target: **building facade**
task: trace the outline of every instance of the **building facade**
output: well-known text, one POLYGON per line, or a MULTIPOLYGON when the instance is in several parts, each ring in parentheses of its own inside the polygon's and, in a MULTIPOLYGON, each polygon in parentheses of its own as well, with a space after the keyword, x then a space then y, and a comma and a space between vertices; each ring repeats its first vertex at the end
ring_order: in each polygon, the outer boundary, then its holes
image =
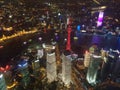
POLYGON ((69 85, 71 81, 71 62, 70 58, 69 58, 63 54, 62 55, 62 79, 65 85, 69 85))
POLYGON ((47 53, 47 67, 46 65, 47 75, 48 81, 51 82, 55 80, 56 80, 57 76, 57 72, 56 59, 54 51, 53 53, 47 53))

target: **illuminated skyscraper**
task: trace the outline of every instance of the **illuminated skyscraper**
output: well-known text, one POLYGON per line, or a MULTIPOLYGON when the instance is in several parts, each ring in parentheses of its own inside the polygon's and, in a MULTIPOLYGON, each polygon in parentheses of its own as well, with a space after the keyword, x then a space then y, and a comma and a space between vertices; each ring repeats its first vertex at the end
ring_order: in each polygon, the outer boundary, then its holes
POLYGON ((56 47, 53 45, 49 45, 44 43, 43 45, 42 45, 45 50, 46 54, 46 60, 47 58, 46 65, 47 65, 46 68, 47 74, 48 82, 52 82, 52 81, 56 80, 57 75, 57 71, 56 68, 57 70, 56 62, 56 58, 54 50, 56 47), (53 51, 53 52, 52 53, 52 51, 53 51))
POLYGON ((38 51, 37 49, 37 57, 38 59, 43 57, 44 53, 43 49, 39 49, 38 51))
MULTIPOLYGON (((6 86, 9 87, 13 82, 11 81, 13 81, 11 69, 10 71, 11 68, 10 65, 6 65, 5 67, 0 67, 0 73, 4 74, 3 75, 3 77, 5 81, 6 86)), ((0 88, 0 90, 1 90, 1 89, 0 88)))
POLYGON ((71 61, 68 57, 63 54, 62 55, 62 78, 63 82, 67 85, 69 85, 71 81, 71 61))
POLYGON ((7 90, 6 83, 5 82, 4 75, 2 74, 0 74, 0 90, 7 90))
POLYGON ((88 68, 87 75, 87 77, 86 78, 89 84, 94 85, 97 83, 97 73, 100 66, 100 64, 102 60, 101 56, 96 54, 92 54, 94 55, 91 55, 90 59, 90 63, 88 64, 90 64, 88 68))
POLYGON ((40 63, 39 59, 32 61, 32 67, 34 75, 39 76, 40 64, 40 63))
POLYGON ((47 77, 49 82, 51 82, 55 80, 56 80, 57 75, 57 71, 56 68, 57 70, 56 65, 56 59, 54 51, 53 53, 47 53, 47 77))
POLYGON ((86 50, 84 57, 84 66, 87 67, 89 66, 90 60, 90 53, 87 51, 86 50))
POLYGON ((66 50, 69 50, 70 52, 71 48, 71 39, 70 41, 71 37, 71 34, 72 30, 70 26, 67 28, 68 35, 67 38, 66 50))
POLYGON ((18 70, 20 73, 22 77, 22 81, 20 82, 24 85, 22 86, 26 86, 25 87, 29 84, 30 80, 28 67, 28 62, 26 60, 22 60, 18 65, 18 70))

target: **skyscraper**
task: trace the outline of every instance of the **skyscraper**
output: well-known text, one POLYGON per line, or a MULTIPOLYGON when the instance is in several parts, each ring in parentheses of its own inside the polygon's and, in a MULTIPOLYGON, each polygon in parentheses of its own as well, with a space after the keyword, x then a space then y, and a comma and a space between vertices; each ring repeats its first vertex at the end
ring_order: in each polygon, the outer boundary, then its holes
POLYGON ((39 59, 43 57, 44 53, 43 49, 39 49, 38 51, 37 49, 37 58, 39 59))
POLYGON ((47 68, 46 66, 47 73, 47 77, 49 82, 51 82, 55 80, 56 80, 57 75, 57 71, 56 68, 57 70, 56 65, 56 61, 55 52, 51 53, 47 53, 47 68))
POLYGON ((21 81, 22 85, 26 87, 29 83, 30 81, 30 76, 29 78, 30 74, 28 68, 28 61, 27 60, 23 60, 19 62, 18 66, 18 70, 22 76, 22 80, 21 81))
POLYGON ((87 73, 86 78, 89 84, 93 85, 93 87, 96 83, 97 85, 97 76, 100 65, 102 61, 101 55, 97 55, 95 51, 95 54, 92 54, 90 57, 90 61, 87 73))
POLYGON ((0 90, 6 90, 7 89, 4 76, 2 75, 4 74, 0 74, 0 90))
POLYGON ((71 61, 68 57, 63 54, 62 55, 62 79, 64 83, 64 84, 69 85, 71 81, 71 61))
POLYGON ((85 67, 89 67, 90 59, 90 54, 87 50, 84 55, 84 65, 85 67))

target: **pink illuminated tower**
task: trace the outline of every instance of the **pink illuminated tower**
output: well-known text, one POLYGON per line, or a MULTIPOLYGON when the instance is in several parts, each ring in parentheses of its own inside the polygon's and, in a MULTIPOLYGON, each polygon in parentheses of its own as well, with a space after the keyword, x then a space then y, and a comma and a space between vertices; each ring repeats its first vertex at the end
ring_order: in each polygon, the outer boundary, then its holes
POLYGON ((69 50, 70 52, 71 48, 71 44, 70 41, 71 43, 70 37, 71 39, 71 32, 72 30, 70 26, 68 26, 67 30, 68 34, 67 39, 66 50, 69 50))
POLYGON ((97 27, 101 26, 103 21, 104 12, 99 12, 98 20, 97 23, 97 27))

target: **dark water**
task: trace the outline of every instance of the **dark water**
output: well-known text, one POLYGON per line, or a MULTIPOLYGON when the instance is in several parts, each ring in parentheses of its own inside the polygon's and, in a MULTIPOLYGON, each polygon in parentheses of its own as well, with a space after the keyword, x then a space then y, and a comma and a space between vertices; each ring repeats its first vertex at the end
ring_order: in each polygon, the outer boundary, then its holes
POLYGON ((112 48, 110 49, 116 49, 120 50, 120 37, 118 37, 113 35, 109 36, 110 35, 105 35, 91 34, 84 33, 80 33, 76 35, 78 38, 77 44, 83 46, 89 47, 93 44, 97 44, 98 46, 98 47, 106 49, 110 50, 108 49, 112 48))

